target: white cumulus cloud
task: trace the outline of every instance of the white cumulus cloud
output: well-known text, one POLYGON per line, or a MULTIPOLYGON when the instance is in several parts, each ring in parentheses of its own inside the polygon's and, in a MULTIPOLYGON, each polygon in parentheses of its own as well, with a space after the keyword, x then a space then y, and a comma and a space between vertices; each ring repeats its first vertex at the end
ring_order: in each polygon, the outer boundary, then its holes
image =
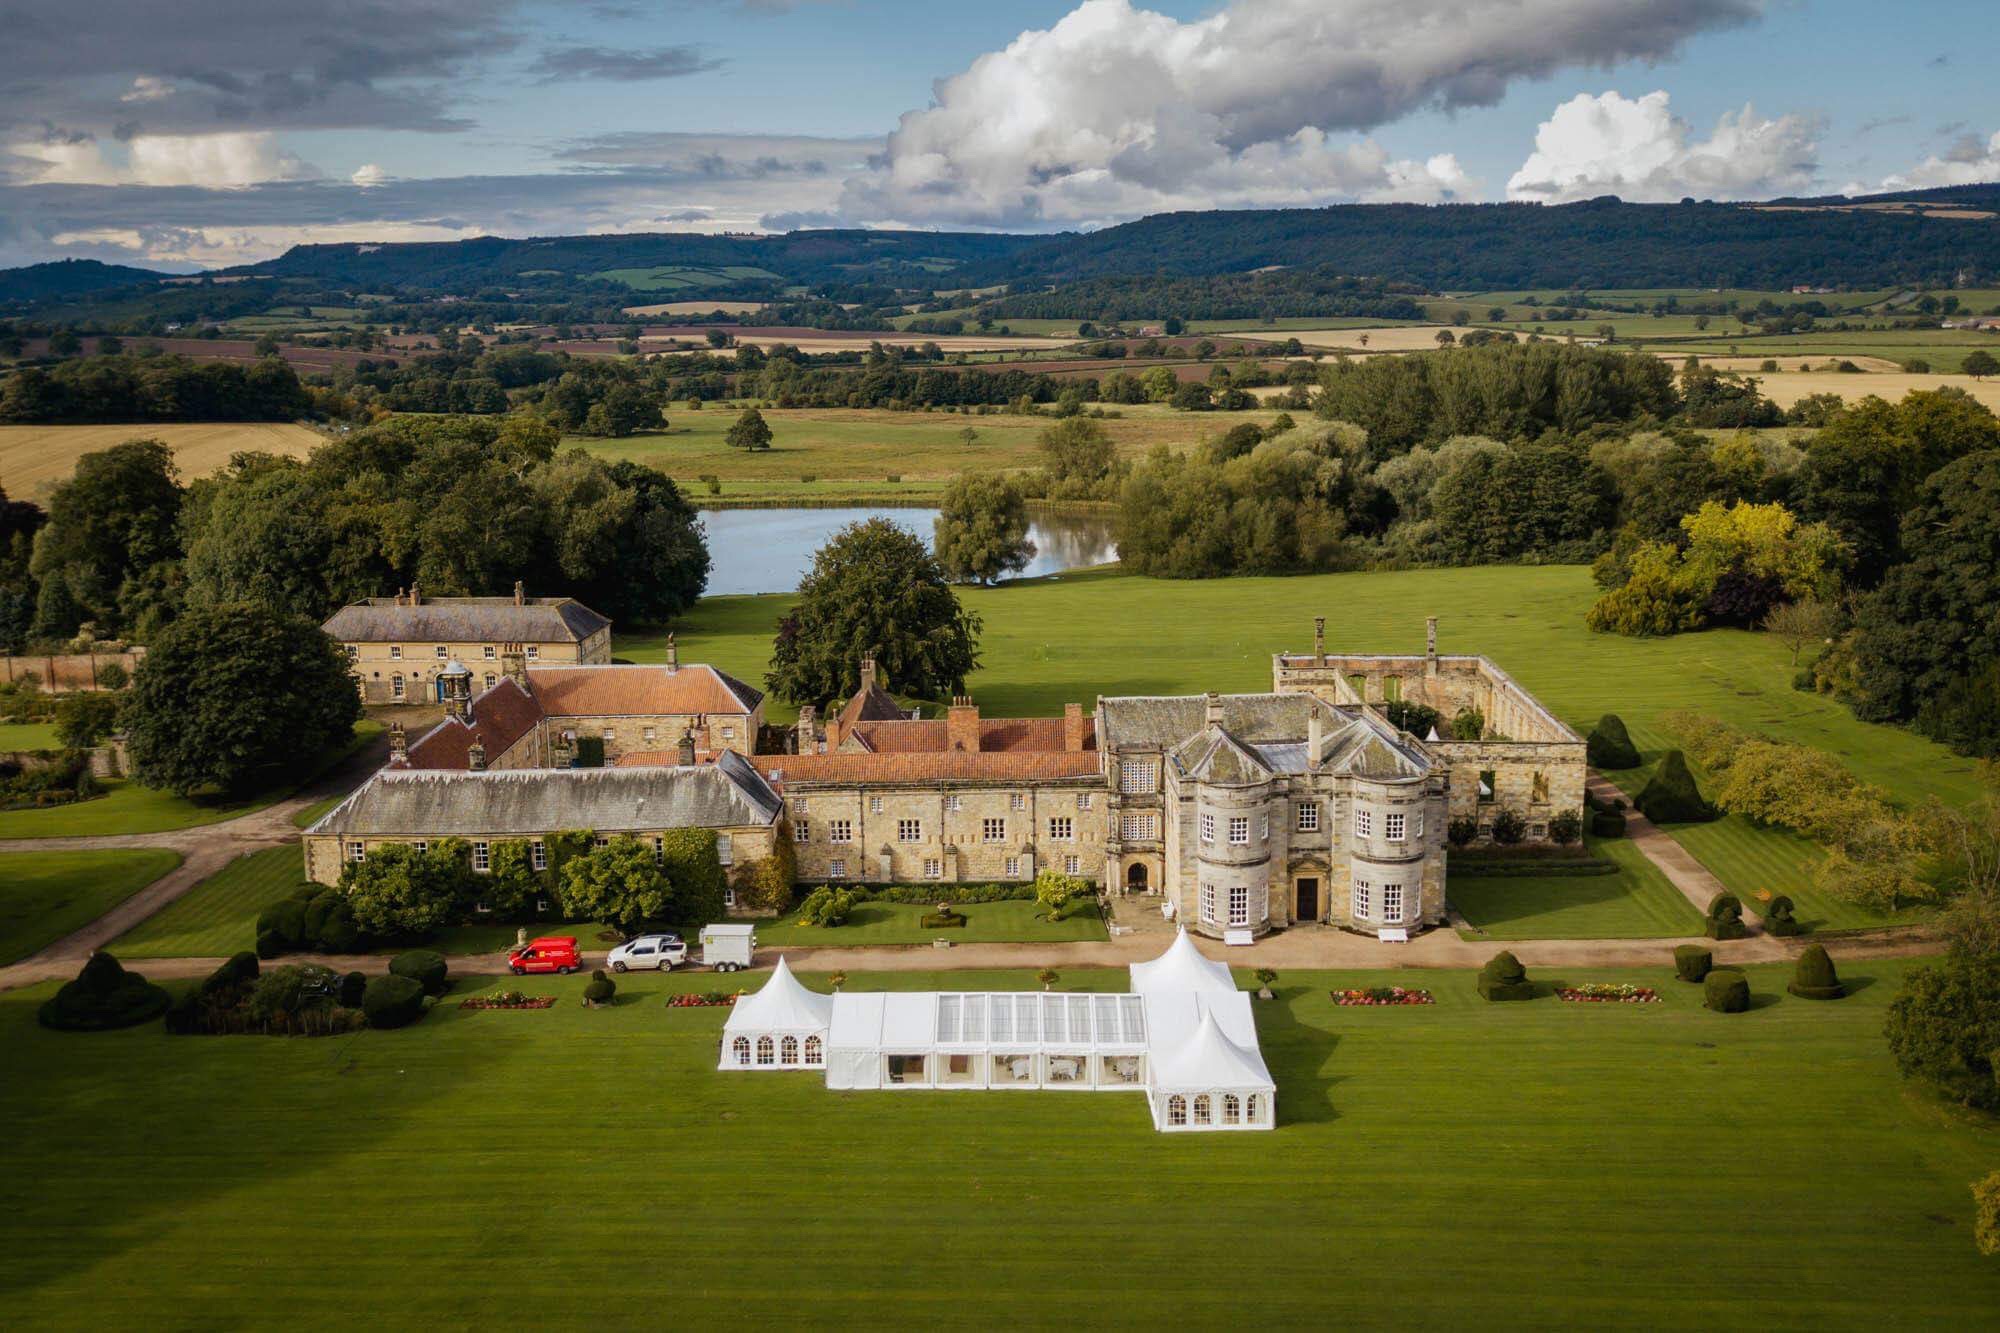
POLYGON ((1900 191, 2000 181, 2000 132, 1996 132, 1988 140, 1982 141, 1974 134, 1962 135, 1944 155, 1933 155, 1904 172, 1890 175, 1873 187, 1854 184, 1847 187, 1847 194, 1900 191))
POLYGON ((159 187, 189 186, 236 189, 274 181, 310 179, 319 173, 292 153, 281 148, 270 133, 250 131, 187 135, 137 134, 121 145, 109 145, 92 137, 12 145, 12 152, 31 162, 32 184, 136 185, 159 187))
POLYGON ((1423 108, 1491 106, 1516 79, 1546 76, 1562 68, 1664 57, 1698 31, 1750 21, 1761 12, 1760 0, 1518 0, 1469 6, 1454 0, 1236 0, 1205 19, 1186 22, 1118 0, 1085 0, 1050 29, 1028 31, 935 86, 932 106, 903 115, 878 165, 848 183, 841 212, 857 220, 1010 226, 1107 221, 1164 208, 1324 203, 1339 199, 1457 198, 1470 184, 1449 157, 1403 161, 1356 135, 1423 108))
POLYGON ((388 173, 379 164, 367 163, 356 169, 350 177, 351 183, 365 189, 378 187, 386 183, 390 178, 388 173))
POLYGON ((1818 139, 1823 127, 1817 118, 1793 114, 1764 119, 1747 103, 1740 112, 1724 113, 1710 137, 1698 140, 1691 125, 1672 113, 1668 92, 1656 91, 1634 99, 1609 91, 1596 96, 1581 94, 1557 107, 1537 131, 1534 152, 1507 183, 1510 199, 1561 202, 1611 194, 1636 202, 1766 197, 1809 190, 1818 172, 1818 139))

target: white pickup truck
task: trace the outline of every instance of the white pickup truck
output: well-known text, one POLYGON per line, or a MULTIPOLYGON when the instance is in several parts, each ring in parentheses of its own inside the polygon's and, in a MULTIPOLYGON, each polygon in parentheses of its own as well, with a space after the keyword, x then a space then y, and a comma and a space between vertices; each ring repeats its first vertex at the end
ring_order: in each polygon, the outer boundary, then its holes
POLYGON ((687 960, 688 950, 686 944, 675 934, 657 934, 638 937, 611 950, 607 957, 607 962, 613 971, 622 973, 635 969, 651 969, 668 971, 687 960))

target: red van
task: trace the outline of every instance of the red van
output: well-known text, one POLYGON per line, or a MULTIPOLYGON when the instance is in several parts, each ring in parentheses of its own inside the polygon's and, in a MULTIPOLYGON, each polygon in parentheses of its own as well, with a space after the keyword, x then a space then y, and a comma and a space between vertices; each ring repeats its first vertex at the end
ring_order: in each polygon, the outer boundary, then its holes
POLYGON ((556 973, 567 975, 579 969, 583 965, 575 936, 536 938, 523 947, 510 951, 507 961, 508 966, 515 975, 534 973, 556 973))

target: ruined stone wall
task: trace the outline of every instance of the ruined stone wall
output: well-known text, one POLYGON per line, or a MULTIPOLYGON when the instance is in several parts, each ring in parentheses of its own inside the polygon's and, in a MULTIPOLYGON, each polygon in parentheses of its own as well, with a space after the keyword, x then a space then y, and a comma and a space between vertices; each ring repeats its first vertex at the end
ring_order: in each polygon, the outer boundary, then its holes
POLYGON ((1545 841, 1549 821, 1560 813, 1583 809, 1586 771, 1585 744, 1581 741, 1539 744, 1509 741, 1437 742, 1426 747, 1445 765, 1450 777, 1450 819, 1475 818, 1480 824, 1479 841, 1489 840, 1493 816, 1500 810, 1512 810, 1528 824, 1528 841, 1545 841), (1479 788, 1484 773, 1491 773, 1491 798, 1482 799, 1479 788))

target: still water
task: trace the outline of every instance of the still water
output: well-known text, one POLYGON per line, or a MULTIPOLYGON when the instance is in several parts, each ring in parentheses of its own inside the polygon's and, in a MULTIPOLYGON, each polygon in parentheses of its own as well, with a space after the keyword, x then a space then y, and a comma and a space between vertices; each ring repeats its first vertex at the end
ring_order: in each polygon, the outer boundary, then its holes
MULTIPOLYGON (((702 511, 713 565, 706 592, 711 595, 793 591, 809 567, 815 553, 834 532, 851 522, 881 516, 930 541, 937 509, 917 507, 847 507, 829 508, 710 509, 702 511)), ((1037 576, 1116 560, 1111 516, 1048 511, 1030 506, 1030 537, 1038 551, 1022 576, 1037 576)))

